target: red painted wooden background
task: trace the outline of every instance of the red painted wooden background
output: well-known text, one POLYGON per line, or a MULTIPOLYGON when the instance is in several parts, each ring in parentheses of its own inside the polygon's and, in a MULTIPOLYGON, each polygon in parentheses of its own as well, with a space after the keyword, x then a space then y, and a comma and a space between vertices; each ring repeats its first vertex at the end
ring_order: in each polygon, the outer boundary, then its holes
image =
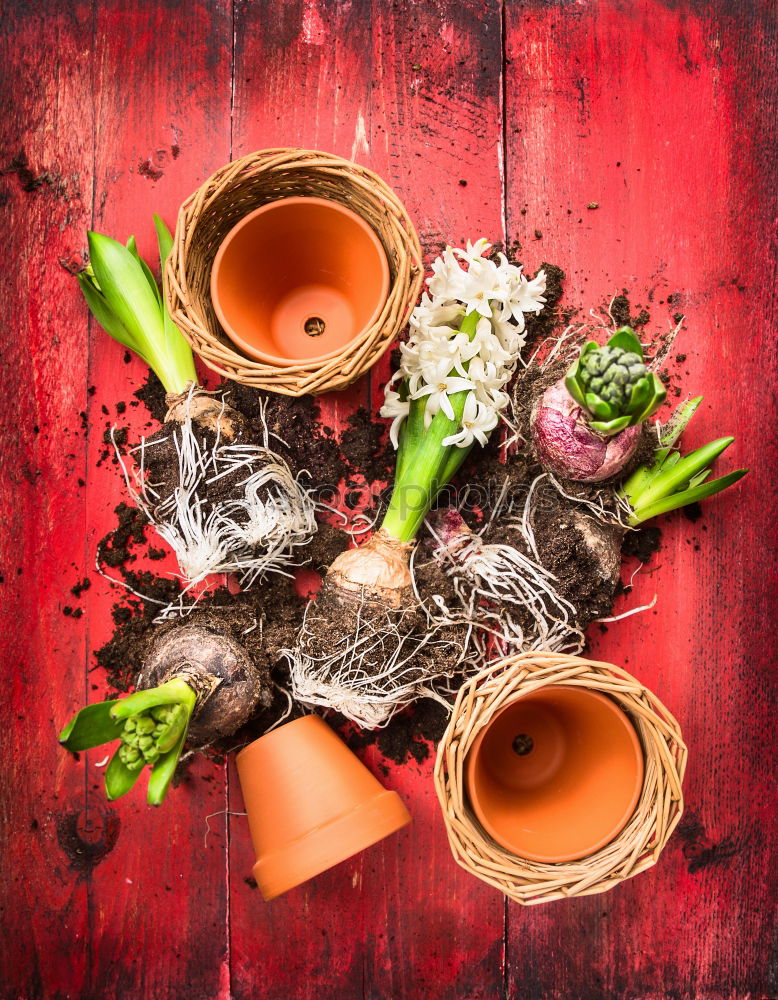
MULTIPOLYGON (((773 535, 775 339, 776 20, 773 0, 418 0, 190 0, 3 0, 0 166, 2 405, 0 499, 3 675, 0 992, 4 998, 204 998, 593 998, 754 999, 778 996, 769 949, 774 922, 775 798, 771 775, 775 560, 773 535), (200 760, 161 810, 147 811, 140 795, 107 806, 94 753, 76 763, 56 746, 56 731, 85 698, 101 698, 104 680, 88 654, 109 632, 110 588, 92 574, 95 547, 124 491, 113 466, 95 467, 106 419, 100 408, 131 397, 144 372, 92 325, 65 266, 85 249, 85 228, 138 236, 142 252, 152 252, 152 209, 174 221, 178 202, 224 161, 261 147, 296 144, 334 151, 373 167, 398 189, 430 250, 469 237, 519 240, 528 267, 555 261, 568 272, 566 303, 595 308, 624 288, 651 311, 651 330, 668 329, 675 310, 688 317, 680 341, 689 390, 706 394, 688 443, 732 432, 738 439, 724 465, 750 465, 751 475, 693 524, 678 514, 663 520, 663 550, 635 579, 634 604, 660 596, 655 609, 592 636, 594 654, 626 665, 656 690, 681 721, 690 749, 686 817, 656 869, 606 895, 524 910, 459 870, 449 855, 432 787, 431 761, 392 769, 386 782, 404 795, 416 822, 398 835, 269 905, 246 882, 253 854, 241 806, 234 769, 200 760), (63 615, 74 581, 94 577, 80 620, 63 615)), ((323 403, 330 424, 372 396, 366 382, 323 403)), ((386 370, 373 373, 372 400, 386 370)))

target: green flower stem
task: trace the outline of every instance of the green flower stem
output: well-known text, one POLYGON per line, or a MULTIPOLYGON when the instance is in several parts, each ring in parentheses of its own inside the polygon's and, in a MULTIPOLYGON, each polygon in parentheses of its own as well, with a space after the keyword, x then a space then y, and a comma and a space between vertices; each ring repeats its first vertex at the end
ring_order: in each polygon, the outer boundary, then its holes
MULTIPOLYGON (((406 469, 408 458, 415 453, 425 433, 424 424, 424 415, 426 404, 425 397, 410 401, 409 413, 400 435, 396 466, 395 481, 401 477, 406 469)), ((403 387, 407 392, 407 386, 403 387)))
POLYGON ((138 691, 116 702, 111 711, 112 718, 116 720, 127 719, 131 716, 161 705, 179 703, 186 705, 191 701, 193 709, 195 696, 190 686, 184 681, 177 677, 157 687, 138 691))
POLYGON ((447 484, 458 471, 472 450, 473 444, 467 447, 451 446, 447 449, 449 453, 446 463, 443 467, 440 474, 441 484, 441 488, 447 484))
MULTIPOLYGON (((468 391, 453 393, 449 398, 454 414, 453 421, 440 409, 434 416, 427 430, 423 430, 423 407, 411 412, 401 431, 401 447, 392 497, 381 529, 399 541, 408 542, 415 537, 437 494, 466 456, 468 449, 452 445, 444 447, 442 443, 444 439, 457 431, 461 423, 468 391), (453 463, 449 462, 454 451, 465 452, 453 463), (404 443, 406 433, 410 436, 404 443)), ((465 314, 459 330, 473 339, 480 316, 475 310, 465 314)))

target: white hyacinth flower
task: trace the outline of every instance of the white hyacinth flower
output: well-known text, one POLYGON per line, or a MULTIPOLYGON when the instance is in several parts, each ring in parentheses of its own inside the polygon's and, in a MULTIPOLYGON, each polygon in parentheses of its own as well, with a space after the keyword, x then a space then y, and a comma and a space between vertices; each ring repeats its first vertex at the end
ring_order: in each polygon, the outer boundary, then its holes
POLYGON ((450 396, 465 390, 468 394, 459 430, 445 439, 443 444, 469 447, 475 440, 483 445, 509 400, 504 388, 512 377, 525 339, 525 315, 540 312, 545 304, 546 275, 542 270, 531 281, 501 253, 496 260, 483 256, 492 248, 486 239, 480 239, 462 249, 448 246, 432 265, 432 276, 427 279, 428 288, 410 317, 408 342, 401 345, 401 367, 387 386, 381 415, 392 419, 390 439, 397 449, 400 430, 413 401, 426 399, 423 422, 427 428, 438 409, 454 420, 450 396), (479 318, 473 336, 459 330, 464 315, 477 313, 479 318), (407 398, 403 401, 394 386, 398 380, 407 384, 407 398))
POLYGON ((399 392, 390 387, 402 373, 398 372, 386 387, 385 392, 385 401, 380 413, 393 421, 390 428, 390 440, 396 450, 399 446, 399 431, 402 423, 408 414, 410 406, 409 400, 402 400, 399 392))
POLYGON ((442 409, 449 419, 454 420, 454 413, 449 394, 475 389, 473 383, 468 379, 457 376, 448 376, 441 379, 436 383, 424 385, 411 396, 412 400, 428 396, 435 410, 442 409))
POLYGON ((442 446, 456 445, 460 447, 468 447, 476 441, 483 446, 487 443, 488 436, 497 424, 498 420, 498 414, 493 408, 480 402, 476 398, 475 393, 471 392, 466 399, 461 424, 461 429, 455 434, 449 436, 442 441, 442 446))

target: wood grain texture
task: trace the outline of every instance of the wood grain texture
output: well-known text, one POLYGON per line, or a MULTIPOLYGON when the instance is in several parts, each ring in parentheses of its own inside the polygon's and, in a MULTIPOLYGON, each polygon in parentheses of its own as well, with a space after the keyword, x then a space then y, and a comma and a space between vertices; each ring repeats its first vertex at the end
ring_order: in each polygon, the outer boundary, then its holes
POLYGON ((0 223, 5 254, 0 280, 3 343, 1 359, 5 401, 0 416, 0 565, 3 621, 0 627, 0 647, 6 682, 2 700, 3 750, 0 873, 3 889, 3 932, 0 936, 0 988, 5 996, 83 995, 91 947, 87 918, 88 878, 104 842, 106 810, 98 817, 86 807, 84 773, 58 747, 57 734, 73 700, 81 700, 86 693, 85 662, 87 639, 82 622, 63 615, 63 606, 73 603, 66 589, 83 576, 87 557, 85 492, 86 440, 79 415, 87 403, 87 330, 79 304, 69 292, 73 280, 60 263, 78 253, 91 212, 92 168, 92 112, 78 97, 91 89, 90 63, 79 65, 79 54, 89 48, 92 30, 90 4, 73 2, 51 12, 7 11, 0 51, 3 134, 0 143, 0 223), (55 69, 39 40, 44 34, 58 45, 61 60, 55 69))
MULTIPOLYGON (((775 550, 769 507, 776 442, 769 415, 775 392, 776 18, 771 1, 471 0, 278 0, 5 2, 0 31, 0 222, 10 263, 0 276, 1 354, 7 401, 1 409, 0 649, 9 679, 3 704, 0 996, 13 1000, 300 998, 582 1000, 750 1000, 778 996, 769 947, 775 896, 776 801, 770 766, 773 727, 775 550), (102 698, 105 681, 88 654, 110 633, 111 588, 91 571, 96 542, 109 529, 124 487, 111 461, 96 467, 104 432, 145 375, 93 325, 65 268, 83 252, 88 225, 122 237, 135 231, 142 253, 153 255, 152 210, 173 221, 178 203, 221 163, 262 146, 296 144, 330 150, 375 168, 398 192, 417 223, 428 259, 446 242, 478 237, 518 239, 529 270, 548 259, 568 271, 566 305, 600 309, 622 288, 651 314, 649 330, 668 329, 677 310, 687 317, 677 344, 685 386, 706 396, 687 439, 690 446, 731 431, 738 439, 721 467, 751 466, 751 475, 693 523, 679 514, 664 518, 662 551, 637 576, 621 610, 660 597, 654 610, 592 633, 592 652, 637 672, 679 717, 690 747, 687 815, 657 868, 605 896, 522 910, 460 870, 450 857, 432 788, 431 761, 390 769, 374 748, 364 755, 369 766, 405 798, 415 822, 399 834, 268 905, 248 883, 253 853, 242 811, 235 770, 198 759, 165 805, 152 813, 137 795, 108 806, 102 796, 98 752, 73 761, 56 746, 56 731, 85 698, 102 698), (68 589, 91 573, 92 586, 77 603, 68 589), (86 613, 77 620, 61 610, 76 603, 86 613)), ((322 421, 340 431, 360 404, 377 409, 390 361, 385 357, 367 381, 322 399, 322 421)), ((142 412, 131 407, 119 419, 136 435, 144 429, 142 412)))
MULTIPOLYGON (((438 252, 446 231, 479 236, 483 227, 496 238, 502 238, 500 157, 500 16, 497 4, 451 2, 430 11, 417 4, 305 3, 285 5, 282 16, 268 23, 260 6, 239 7, 236 12, 234 155, 283 142, 328 149, 375 169, 396 189, 418 226, 428 251, 438 252), (469 176, 475 183, 469 189, 458 183, 469 176), (453 114, 464 102, 467 114, 453 114)), ((453 863, 438 818, 429 760, 420 771, 415 765, 394 769, 386 784, 397 789, 413 809, 413 826, 266 907, 245 881, 253 862, 245 821, 230 819, 232 991, 236 998, 253 996, 259 979, 267 997, 318 997, 327 988, 342 996, 409 996, 415 989, 437 997, 492 996, 502 988, 503 901, 460 872, 453 863), (428 885, 431 866, 446 880, 447 892, 436 898, 428 885), (283 931, 287 945, 282 949, 267 947, 283 931)), ((346 392, 322 397, 322 421, 339 430, 358 404, 375 407, 390 366, 386 357, 367 378, 346 392)), ((376 770, 383 761, 374 750, 365 759, 376 770)), ((242 809, 237 795, 230 808, 242 809)))
MULTIPOLYGON (((95 21, 95 228, 123 239, 134 232, 141 252, 152 262, 157 258, 152 212, 159 212, 173 229, 179 203, 230 155, 230 132, 232 19, 230 6, 209 0, 188 4, 185 17, 177 6, 130 1, 97 6, 95 21), (199 71, 191 74, 185 53, 196 55, 199 71)), ((90 983, 95 996, 138 996, 213 1000, 228 977, 228 911, 225 846, 219 836, 207 836, 206 816, 226 808, 226 768, 200 758, 185 770, 185 778, 159 809, 147 808, 142 791, 113 806, 123 825, 114 849, 93 872, 91 886, 90 933, 95 942, 90 963, 90 983)), ((116 401, 130 401, 147 374, 143 363, 134 358, 125 363, 123 349, 92 323, 90 378, 98 389, 90 399, 90 447, 87 501, 90 549, 116 523, 113 509, 123 494, 117 468, 110 459, 97 468, 105 430, 112 424, 130 427, 131 439, 138 441, 146 416, 143 406, 117 415, 116 401)), ((117 591, 99 579, 88 592, 90 648, 107 639, 112 629, 110 608, 117 591)), ((97 777, 89 783, 91 800, 100 803, 104 793, 97 777)))
POLYGON ((766 972, 774 883, 766 876, 775 855, 774 792, 770 786, 771 604, 775 596, 775 571, 764 547, 772 544, 763 498, 772 492, 764 453, 774 454, 775 436, 754 433, 774 391, 764 371, 775 358, 775 280, 767 244, 777 208, 761 172, 776 160, 765 130, 768 108, 775 103, 775 75, 770 80, 766 19, 754 4, 688 9, 687 5, 588 3, 573 10, 554 3, 511 5, 506 16, 506 115, 509 235, 519 237, 530 264, 542 257, 559 263, 569 273, 567 304, 600 310, 622 289, 652 314, 648 330, 668 330, 677 311, 687 317, 673 353, 687 356, 677 369, 690 396, 703 391, 705 400, 683 443, 690 447, 731 432, 737 441, 719 463, 723 471, 745 465, 753 470, 739 488, 712 501, 694 524, 679 513, 662 519, 663 545, 616 611, 658 600, 654 610, 611 626, 606 636, 593 629, 591 655, 623 664, 656 691, 680 720, 689 749, 685 819, 656 868, 606 896, 525 912, 509 907, 509 995, 537 997, 716 998, 770 995, 766 972))

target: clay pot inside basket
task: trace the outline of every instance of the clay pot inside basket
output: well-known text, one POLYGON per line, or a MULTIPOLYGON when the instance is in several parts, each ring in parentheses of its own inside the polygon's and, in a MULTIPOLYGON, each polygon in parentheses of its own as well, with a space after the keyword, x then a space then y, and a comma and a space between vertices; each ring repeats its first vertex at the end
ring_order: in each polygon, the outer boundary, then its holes
POLYGON ((387 299, 390 277, 386 254, 375 232, 360 216, 334 201, 318 198, 296 197, 270 202, 247 215, 227 234, 216 255, 211 274, 211 296, 219 321, 231 340, 253 358, 281 366, 317 362, 336 356, 375 322, 387 299))
POLYGON ((636 808, 643 784, 643 752, 633 724, 613 700, 599 693, 578 687, 548 686, 524 695, 503 708, 478 735, 469 752, 465 764, 466 787, 474 811, 488 834, 503 847, 520 857, 539 862, 565 862, 586 857, 612 841, 624 827, 636 808))
POLYGON ((294 720, 256 740, 237 755, 237 766, 255 853, 254 877, 265 899, 270 900, 384 838, 409 823, 411 818, 397 793, 385 789, 335 733, 317 716, 312 715, 294 720))

